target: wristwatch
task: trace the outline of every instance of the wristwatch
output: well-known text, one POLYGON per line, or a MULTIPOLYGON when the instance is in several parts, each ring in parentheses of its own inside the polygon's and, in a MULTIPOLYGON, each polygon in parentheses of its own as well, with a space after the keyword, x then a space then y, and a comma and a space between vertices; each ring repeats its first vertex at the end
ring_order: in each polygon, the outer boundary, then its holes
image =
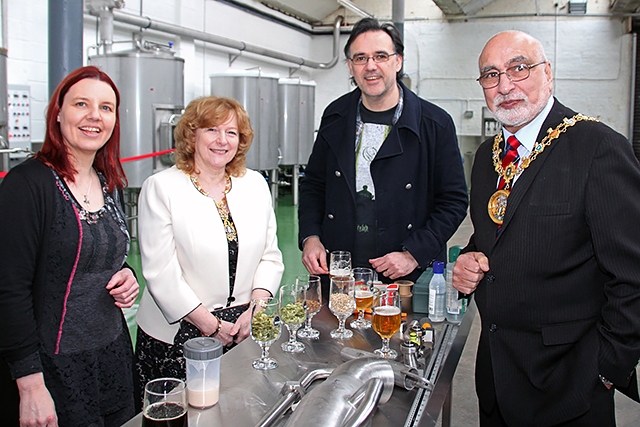
POLYGON ((605 387, 607 387, 607 389, 611 389, 614 385, 614 384, 603 376, 599 374, 599 378, 605 387))

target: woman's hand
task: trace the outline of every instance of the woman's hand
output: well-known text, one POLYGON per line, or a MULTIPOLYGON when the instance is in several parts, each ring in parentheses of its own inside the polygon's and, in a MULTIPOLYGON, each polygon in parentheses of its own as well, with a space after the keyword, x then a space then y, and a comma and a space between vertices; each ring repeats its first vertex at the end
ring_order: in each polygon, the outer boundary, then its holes
POLYGON ((106 286, 106 288, 115 301, 115 305, 121 308, 128 308, 132 306, 136 299, 139 292, 139 285, 132 271, 128 268, 123 268, 114 274, 106 286))
POLYGON ((234 341, 236 343, 240 343, 250 335, 251 309, 250 307, 240 315, 233 326, 230 332, 232 336, 235 336, 234 341))
POLYGON ((233 337, 230 332, 234 325, 228 322, 222 321, 219 330, 218 329, 218 319, 201 304, 184 318, 184 319, 197 327, 203 336, 211 336, 217 329, 218 333, 214 337, 220 340, 223 346, 230 345, 233 341, 233 337))
POLYGON ((42 373, 37 373, 16 379, 20 400, 19 407, 20 427, 57 427, 58 423, 55 406, 50 394, 45 385, 42 373))

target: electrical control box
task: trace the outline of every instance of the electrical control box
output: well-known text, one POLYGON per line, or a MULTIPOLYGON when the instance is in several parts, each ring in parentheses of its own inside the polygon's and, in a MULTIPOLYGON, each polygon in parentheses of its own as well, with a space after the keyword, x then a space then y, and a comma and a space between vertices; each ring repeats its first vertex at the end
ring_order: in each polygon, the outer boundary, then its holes
MULTIPOLYGON (((21 148, 27 150, 31 150, 31 108, 30 87, 23 85, 8 85, 8 130, 9 144, 10 148, 21 148)), ((27 157, 29 153, 25 152, 11 153, 11 159, 27 157)))

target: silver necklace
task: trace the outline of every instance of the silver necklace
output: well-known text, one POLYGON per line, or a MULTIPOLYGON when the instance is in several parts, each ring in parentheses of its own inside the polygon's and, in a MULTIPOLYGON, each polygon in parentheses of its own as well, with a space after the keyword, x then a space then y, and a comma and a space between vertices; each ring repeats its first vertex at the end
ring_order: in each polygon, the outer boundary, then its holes
POLYGON ((90 177, 89 184, 87 188, 87 190, 83 196, 83 203, 87 205, 90 205, 90 201, 88 197, 90 193, 92 183, 93 175, 90 171, 90 177))

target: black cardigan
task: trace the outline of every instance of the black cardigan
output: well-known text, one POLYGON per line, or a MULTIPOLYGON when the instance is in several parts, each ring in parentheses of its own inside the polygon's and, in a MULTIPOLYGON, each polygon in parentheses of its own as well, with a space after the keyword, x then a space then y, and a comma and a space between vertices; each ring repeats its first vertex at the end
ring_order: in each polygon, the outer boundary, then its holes
MULTIPOLYGON (((56 180, 50 168, 37 159, 30 159, 11 169, 0 186, 0 235, 2 239, 0 247, 0 355, 6 364, 0 361, 0 377, 7 377, 7 367, 13 379, 42 371, 39 353, 41 343, 39 337, 56 333, 57 325, 41 324, 41 316, 45 305, 55 304, 64 298, 65 286, 60 286, 53 294, 53 301, 44 299, 45 292, 47 260, 50 252, 58 248, 50 248, 50 237, 56 206, 56 180)), ((77 228, 70 226, 68 232, 80 237, 77 228)), ((116 192, 112 197, 122 205, 122 196, 116 192)), ((60 265, 64 276, 67 266, 60 265)))

